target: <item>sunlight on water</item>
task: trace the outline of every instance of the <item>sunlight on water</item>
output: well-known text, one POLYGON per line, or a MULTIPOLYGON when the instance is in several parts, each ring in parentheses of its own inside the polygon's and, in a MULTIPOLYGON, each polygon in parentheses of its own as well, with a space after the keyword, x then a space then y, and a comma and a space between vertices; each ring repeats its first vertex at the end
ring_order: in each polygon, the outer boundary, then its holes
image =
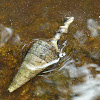
MULTIPOLYGON (((81 66, 76 67, 78 66, 75 65, 82 62, 79 61, 77 62, 73 59, 67 58, 67 59, 63 64, 63 66, 58 70, 61 71, 64 76, 68 77, 68 73, 70 77, 71 78, 75 78, 77 81, 79 77, 80 78, 82 79, 82 82, 76 83, 75 85, 71 86, 71 91, 72 89, 73 95, 72 100, 96 100, 100 95, 100 73, 93 74, 93 72, 92 71, 94 68, 94 72, 98 71, 99 73, 100 69, 100 66, 94 63, 89 63, 91 64, 85 63, 81 66), (90 70, 91 68, 92 70, 90 70)), ((87 27, 90 32, 90 37, 96 38, 95 37, 99 36, 99 30, 98 32, 99 26, 98 22, 93 19, 88 19, 87 22, 87 27)), ((81 47, 85 45, 87 41, 88 44, 88 38, 86 34, 85 35, 83 30, 77 30, 74 36, 75 39, 77 40, 81 47)), ((93 48, 92 52, 90 52, 90 56, 94 58, 94 59, 98 59, 99 57, 99 53, 100 53, 99 51, 95 52, 93 48)), ((91 46, 94 48, 96 47, 91 46)))
POLYGON ((23 100, 79 100, 100 100, 100 8, 98 0, 41 0, 43 1, 37 0, 0 0, 0 100, 16 100, 14 99, 23 100), (12 93, 10 93, 7 91, 9 84, 10 86, 11 81, 16 74, 18 70, 33 42, 32 40, 36 38, 40 39, 41 38, 47 40, 54 36, 54 34, 58 29, 59 27, 63 25, 64 17, 68 17, 73 16, 75 19, 68 29, 68 34, 64 34, 58 42, 59 48, 61 48, 61 52, 58 58, 48 64, 41 66, 37 66, 47 68, 42 72, 20 88, 12 93), (62 45, 64 45, 62 49, 62 45), (52 64, 52 66, 48 66, 52 64))
POLYGON ((98 36, 99 32, 98 34, 98 26, 99 28, 98 22, 93 19, 88 19, 87 22, 87 27, 91 32, 91 37, 95 37, 98 36))
POLYGON ((16 45, 15 44, 21 45, 20 44, 22 43, 19 35, 15 33, 13 37, 12 38, 12 44, 16 45))
POLYGON ((11 28, 5 27, 2 25, 0 25, 0 47, 2 47, 9 39, 10 38, 11 38, 13 31, 11 28))
POLYGON ((81 45, 85 43, 86 39, 87 39, 86 36, 82 30, 80 31, 78 30, 74 36, 76 40, 77 38, 78 41, 81 45))
POLYGON ((63 75, 67 76, 64 72, 68 70, 70 77, 74 78, 83 77, 83 80, 84 82, 73 86, 71 87, 74 94, 78 96, 75 96, 71 99, 74 100, 95 100, 97 97, 98 96, 100 95, 100 74, 96 74, 96 75, 94 78, 90 70, 88 69, 91 68, 95 68, 96 72, 97 70, 100 71, 100 66, 99 66, 96 64, 84 64, 83 66, 77 67, 75 65, 74 60, 70 60, 68 61, 61 67, 60 71, 62 71, 63 75))
POLYGON ((2 25, 0 25, 0 47, 1 47, 6 43, 9 41, 12 43, 10 44, 16 45, 21 43, 21 41, 19 35, 14 33, 12 28, 6 27, 5 27, 2 25))
MULTIPOLYGON (((37 75, 45 78, 44 82, 48 84, 56 84, 56 86, 55 86, 58 92, 59 91, 62 95, 67 94, 68 94, 69 91, 70 90, 71 91, 73 92, 69 94, 72 95, 72 100, 95 100, 100 94, 100 74, 93 75, 90 69, 93 68, 96 70, 94 71, 100 71, 100 66, 94 63, 90 63, 90 64, 85 63, 81 66, 77 67, 76 65, 77 63, 81 63, 80 61, 76 62, 75 61, 74 59, 71 59, 71 57, 66 55, 66 52, 64 52, 64 48, 66 47, 68 41, 67 40, 63 42, 62 47, 60 50, 59 56, 58 59, 56 59, 48 63, 43 65, 44 66, 38 66, 37 65, 38 69, 45 68, 53 64, 59 63, 60 59, 64 57, 65 57, 66 60, 63 62, 63 66, 60 67, 57 71, 65 77, 66 77, 66 81, 69 76, 71 80, 72 79, 76 78, 74 79, 78 80, 76 79, 81 78, 83 81, 79 83, 72 85, 69 86, 69 90, 66 88, 66 85, 68 84, 62 84, 64 83, 56 80, 54 81, 51 79, 46 79, 51 76, 49 75, 37 75)), ((2 24, 0 27, 0 29, 1 33, 0 34, 1 35, 0 46, 1 47, 10 40, 11 44, 15 45, 20 44, 21 44, 20 36, 17 34, 13 32, 13 29, 6 27, 5 28, 2 24)), ((92 37, 96 37, 99 36, 98 28, 99 26, 97 22, 93 19, 88 19, 87 22, 87 27, 90 31, 91 32, 90 36, 92 37)), ((78 42, 81 46, 85 46, 84 45, 88 39, 86 35, 83 30, 77 30, 75 34, 73 35, 74 37, 78 42)), ((46 94, 47 92, 48 91, 44 88, 40 86, 37 86, 36 89, 36 91, 34 91, 34 94, 38 96, 42 96, 46 94)), ((99 51, 94 54, 94 56, 91 52, 90 55, 94 58, 99 58, 99 51)), ((50 69, 52 70, 44 71, 43 74, 50 72, 52 72, 56 71, 56 69, 50 69)), ((62 97, 60 94, 59 96, 59 100, 65 100, 68 98, 66 97, 62 97)), ((32 67, 32 65, 31 64, 29 68, 27 65, 28 68, 32 70, 36 70, 36 68, 32 67)), ((23 45, 22 49, 25 47, 25 43, 24 46, 23 45)), ((33 39, 36 40, 38 39, 33 39)))

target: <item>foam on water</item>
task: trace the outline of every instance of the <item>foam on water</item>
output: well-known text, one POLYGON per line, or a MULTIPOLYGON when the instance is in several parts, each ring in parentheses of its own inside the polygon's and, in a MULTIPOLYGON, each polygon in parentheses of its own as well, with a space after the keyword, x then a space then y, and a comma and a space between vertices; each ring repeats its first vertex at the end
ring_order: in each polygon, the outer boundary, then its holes
MULTIPOLYGON (((85 81, 81 83, 76 85, 71 86, 71 87, 73 94, 75 94, 78 96, 73 96, 72 100, 96 100, 97 97, 100 96, 100 74, 96 74, 95 79, 93 76, 90 70, 88 69, 91 68, 95 68, 95 70, 100 70, 100 66, 97 66, 99 65, 93 63, 89 64, 84 64, 83 66, 77 67, 76 66, 74 62, 74 60, 70 60, 68 61, 61 67, 60 71, 65 72, 66 69, 69 73, 70 77, 75 78, 81 77, 84 76, 83 80, 85 81)), ((64 75, 66 76, 64 72, 63 75, 64 75)))
POLYGON ((0 47, 2 47, 9 39, 9 37, 10 39, 13 33, 13 30, 11 28, 5 27, 2 25, 0 25, 0 39, 1 37, 0 42, 0 47))
POLYGON ((74 36, 75 38, 80 44, 84 44, 87 38, 84 33, 82 29, 81 32, 79 29, 74 36))
POLYGON ((87 27, 91 32, 91 37, 95 37, 99 35, 98 32, 98 27, 100 27, 98 24, 98 22, 93 19, 88 19, 87 22, 87 27))

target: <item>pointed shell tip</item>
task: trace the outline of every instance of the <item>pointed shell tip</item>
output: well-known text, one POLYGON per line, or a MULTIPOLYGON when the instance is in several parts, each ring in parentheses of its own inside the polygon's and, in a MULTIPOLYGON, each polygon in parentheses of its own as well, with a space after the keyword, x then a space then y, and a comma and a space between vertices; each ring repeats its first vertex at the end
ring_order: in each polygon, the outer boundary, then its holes
POLYGON ((8 90, 10 93, 14 91, 15 90, 9 87, 8 90))

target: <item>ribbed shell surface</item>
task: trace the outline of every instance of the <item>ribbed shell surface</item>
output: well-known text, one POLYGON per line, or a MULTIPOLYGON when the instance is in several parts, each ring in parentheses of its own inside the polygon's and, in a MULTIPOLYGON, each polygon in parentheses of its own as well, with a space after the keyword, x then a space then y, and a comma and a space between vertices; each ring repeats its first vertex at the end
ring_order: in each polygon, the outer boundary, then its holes
POLYGON ((42 40, 36 41, 32 46, 28 52, 22 64, 21 65, 21 66, 18 71, 9 88, 7 89, 11 92, 15 90, 23 85, 27 82, 32 78, 34 77, 43 70, 46 68, 41 66, 44 66, 42 65, 49 63, 49 62, 54 60, 58 58, 55 48, 51 45, 45 41, 42 40), (32 71, 31 69, 32 67, 32 71))
MULTIPOLYGON (((56 51, 54 47, 46 42, 41 40, 39 41, 38 41, 35 43, 33 45, 29 51, 29 54, 33 54, 38 57, 42 59, 47 62, 49 62, 56 59, 58 56, 56 55, 56 51)), ((27 58, 26 56, 25 60, 27 58)))

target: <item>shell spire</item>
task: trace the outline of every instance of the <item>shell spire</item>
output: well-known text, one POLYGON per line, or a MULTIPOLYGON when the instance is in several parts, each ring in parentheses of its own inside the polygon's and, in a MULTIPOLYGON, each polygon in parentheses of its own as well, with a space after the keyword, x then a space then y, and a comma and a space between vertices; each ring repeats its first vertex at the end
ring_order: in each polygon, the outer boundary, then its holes
POLYGON ((55 36, 53 37, 49 43, 46 41, 41 40, 37 40, 32 46, 25 57, 23 62, 22 63, 20 68, 19 69, 12 82, 8 89, 9 92, 12 92, 17 89, 23 85, 38 74, 39 73, 44 70, 44 69, 50 65, 51 65, 58 62, 59 61, 59 57, 58 56, 60 55, 57 55, 59 50, 58 49, 57 42, 60 38, 62 34, 63 33, 67 33, 69 25, 73 22, 74 18, 75 17, 67 17, 67 19, 69 20, 65 21, 64 26, 60 26, 59 30, 57 31, 55 36))
POLYGON ((57 51, 60 51, 58 49, 57 42, 63 34, 63 33, 67 33, 68 32, 68 28, 70 24, 74 21, 74 17, 65 17, 65 19, 64 26, 60 26, 58 30, 58 32, 57 30, 55 35, 51 40, 52 45, 53 44, 57 51))

